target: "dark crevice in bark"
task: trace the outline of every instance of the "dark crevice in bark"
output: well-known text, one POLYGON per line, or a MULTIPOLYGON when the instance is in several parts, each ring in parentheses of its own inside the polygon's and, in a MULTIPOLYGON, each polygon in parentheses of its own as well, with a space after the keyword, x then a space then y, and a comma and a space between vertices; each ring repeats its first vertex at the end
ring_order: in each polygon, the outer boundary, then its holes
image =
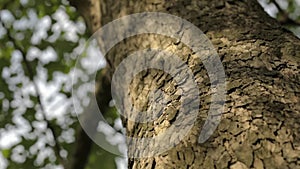
MULTIPOLYGON (((155 168, 173 168, 177 165, 188 166, 193 169, 202 166, 206 168, 260 168, 296 168, 300 166, 297 156, 299 152, 297 145, 299 141, 299 123, 296 119, 300 117, 299 98, 299 61, 300 41, 288 31, 283 28, 273 19, 268 16, 256 1, 234 1, 228 0, 192 1, 167 1, 159 3, 148 1, 109 1, 101 0, 101 23, 105 24, 121 16, 139 12, 152 11, 166 12, 184 18, 196 25, 208 36, 219 53, 227 75, 228 87, 226 106, 223 117, 218 129, 210 139, 205 144, 197 144, 196 139, 203 123, 200 117, 190 135, 178 145, 164 154, 156 158, 134 159, 129 160, 129 168, 143 168, 155 163, 155 168), (178 156, 182 152, 187 162, 190 156, 194 155, 192 163, 187 165, 178 156), (191 151, 186 151, 188 147, 192 147, 191 151), (221 154, 226 154, 219 160, 221 154)), ((150 40, 142 37, 135 37, 122 43, 107 56, 108 61, 111 67, 110 74, 123 58, 132 51, 142 49, 141 44, 150 40)), ((143 95, 137 91, 143 91, 147 83, 153 84, 149 86, 162 89, 171 81, 162 73, 152 74, 147 71, 136 84, 136 88, 129 94, 134 98, 135 105, 141 106, 145 103, 139 103, 143 95)), ((201 116, 206 117, 211 93, 209 80, 204 68, 200 66, 193 71, 197 78, 201 96, 201 108, 199 112, 201 116)), ((159 132, 161 128, 156 128, 145 125, 133 124, 131 128, 127 127, 127 134, 134 137, 147 136, 151 133, 159 132)), ((187 64, 192 65, 193 52, 181 52, 187 64)), ((149 45, 156 42, 161 47, 164 43, 158 37, 157 41, 153 40, 149 45)), ((169 43, 176 47, 180 46, 181 42, 169 43)), ((146 104, 142 109, 148 109, 146 104)), ((125 118, 123 124, 128 124, 125 118)), ((180 97, 173 98, 178 101, 180 97)), ((161 112, 160 116, 165 115, 161 112)))
POLYGON ((156 162, 154 157, 153 159, 151 169, 155 169, 156 165, 156 162))

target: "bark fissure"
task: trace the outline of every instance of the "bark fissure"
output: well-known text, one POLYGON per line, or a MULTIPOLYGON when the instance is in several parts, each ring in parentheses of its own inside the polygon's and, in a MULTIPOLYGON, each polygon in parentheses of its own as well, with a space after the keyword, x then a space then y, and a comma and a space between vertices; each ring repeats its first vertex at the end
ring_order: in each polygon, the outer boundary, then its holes
MULTIPOLYGON (((201 1, 192 0, 166 1, 109 1, 101 0, 101 6, 99 22, 103 25, 119 17, 134 13, 147 11, 168 13, 184 18, 200 28, 209 38, 217 50, 224 66, 227 77, 227 99, 224 113, 220 124, 210 139, 202 144, 197 144, 197 138, 207 114, 209 107, 211 94, 209 78, 203 64, 192 59, 194 53, 180 42, 164 37, 152 35, 143 35, 130 38, 120 43, 105 56, 110 64, 110 76, 121 61, 131 52, 143 49, 160 47, 164 49, 176 53, 192 69, 200 91, 201 106, 199 112, 199 117, 195 125, 186 138, 173 148, 155 158, 129 159, 129 168, 158 168, 211 168, 300 168, 300 124, 297 120, 300 116, 300 40, 283 28, 273 19, 266 14, 256 1, 241 1, 223 0, 201 1)), ((165 92, 167 87, 173 85, 175 91, 178 90, 176 83, 166 74, 152 69, 138 75, 132 82, 132 87, 129 94, 135 106, 145 111, 152 105, 147 98, 151 90, 160 89, 165 92)), ((177 118, 176 111, 180 106, 181 97, 176 97, 172 91, 169 95, 170 99, 165 110, 157 110, 158 120, 152 123, 142 124, 124 120, 128 135, 134 137, 149 137, 161 133, 172 124, 172 119, 177 118), (173 106, 175 110, 165 111, 173 106)), ((184 79, 180 82, 185 83, 184 79)))

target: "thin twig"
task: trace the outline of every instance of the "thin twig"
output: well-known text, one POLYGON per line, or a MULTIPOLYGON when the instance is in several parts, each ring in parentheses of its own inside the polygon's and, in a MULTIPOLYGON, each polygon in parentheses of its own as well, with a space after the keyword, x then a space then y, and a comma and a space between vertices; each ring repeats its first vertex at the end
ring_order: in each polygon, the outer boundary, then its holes
POLYGON ((53 125, 51 124, 47 118, 45 109, 43 103, 42 105, 41 97, 41 93, 39 88, 34 78, 34 73, 30 64, 26 57, 26 53, 27 53, 23 47, 24 46, 19 45, 17 41, 12 36, 10 33, 9 29, 5 27, 5 26, 2 21, 1 23, 1 19, 0 17, 0 22, 2 26, 6 29, 8 33, 7 34, 8 39, 14 44, 15 48, 21 52, 25 66, 28 72, 29 77, 33 84, 36 92, 38 104, 40 105, 41 112, 43 119, 46 123, 47 124, 47 128, 49 128, 53 136, 55 144, 53 147, 55 154, 57 157, 60 163, 65 167, 66 165, 66 159, 65 159, 60 156, 60 152, 62 149, 58 142, 58 138, 53 125))
POLYGON ((281 8, 279 4, 278 4, 276 0, 270 0, 270 2, 274 4, 278 10, 278 13, 282 15, 281 16, 284 18, 279 18, 278 21, 282 24, 289 26, 289 25, 294 26, 300 26, 300 21, 294 20, 290 18, 288 12, 287 12, 281 8))

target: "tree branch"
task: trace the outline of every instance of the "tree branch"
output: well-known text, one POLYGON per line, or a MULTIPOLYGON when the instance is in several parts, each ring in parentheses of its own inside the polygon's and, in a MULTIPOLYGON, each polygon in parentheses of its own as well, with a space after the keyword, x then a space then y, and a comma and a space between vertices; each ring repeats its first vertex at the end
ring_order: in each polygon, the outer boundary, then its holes
POLYGON ((92 34, 98 30, 96 29, 99 29, 101 24, 100 7, 100 0, 69 0, 70 4, 71 5, 77 9, 77 10, 84 19, 89 31, 92 34))
MULTIPOLYGON (((86 133, 82 127, 80 127, 78 131, 77 140, 75 150, 72 156, 68 169, 84 169, 88 161, 89 154, 90 154, 93 143, 91 139, 86 133)), ((105 69, 99 73, 99 74, 97 78, 97 84, 96 82, 97 87, 95 92, 97 97, 97 103, 100 110, 103 114, 104 114, 109 111, 110 107, 109 108, 109 103, 112 97, 111 98, 110 87, 110 81, 108 77, 105 69)), ((99 119, 95 118, 95 117, 93 113, 95 112, 92 110, 87 109, 83 114, 85 118, 83 124, 80 125, 88 125, 85 127, 88 127, 90 132, 93 134, 97 133, 96 129, 99 122, 99 119)), ((95 106, 89 106, 91 108, 95 106)), ((89 103, 92 104, 94 103, 89 103)))
MULTIPOLYGON (((92 34, 97 31, 100 27, 101 23, 100 8, 100 0, 69 0, 70 4, 77 9, 77 10, 84 19, 87 26, 90 34, 92 34)), ((68 167, 68 169, 84 169, 88 162, 88 158, 92 148, 93 142, 90 138, 81 126, 78 130, 76 146, 68 167)), ((108 80, 106 75, 106 71, 103 70, 97 79, 97 85, 98 85, 96 93, 97 99, 101 112, 104 113, 109 109, 109 103, 111 99, 110 88, 110 80, 108 80)), ((87 116, 85 124, 87 124, 95 130, 98 124, 97 119, 93 119, 93 115, 89 116, 90 112, 83 112, 87 116)))

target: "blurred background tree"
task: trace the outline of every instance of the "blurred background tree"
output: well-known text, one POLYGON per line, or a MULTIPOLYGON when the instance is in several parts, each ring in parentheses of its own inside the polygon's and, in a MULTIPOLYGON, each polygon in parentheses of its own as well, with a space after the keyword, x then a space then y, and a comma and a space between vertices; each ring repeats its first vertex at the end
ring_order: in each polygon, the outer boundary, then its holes
MULTIPOLYGON (((62 168, 67 166, 73 155, 77 140, 76 135, 80 127, 72 105, 71 84, 71 73, 74 67, 76 59, 76 53, 85 43, 90 35, 82 18, 70 4, 67 0, 18 0, 14 1, 6 0, 1 0, 0 5, 0 70, 1 74, 0 89, 0 169, 43 168, 62 168)), ((300 0, 258 0, 269 15, 275 18, 300 38, 300 0)), ((99 168, 104 169, 126 168, 126 159, 110 154, 93 143, 85 169, 99 168)), ((111 121, 111 125, 119 121, 114 110, 105 116, 111 121)))

